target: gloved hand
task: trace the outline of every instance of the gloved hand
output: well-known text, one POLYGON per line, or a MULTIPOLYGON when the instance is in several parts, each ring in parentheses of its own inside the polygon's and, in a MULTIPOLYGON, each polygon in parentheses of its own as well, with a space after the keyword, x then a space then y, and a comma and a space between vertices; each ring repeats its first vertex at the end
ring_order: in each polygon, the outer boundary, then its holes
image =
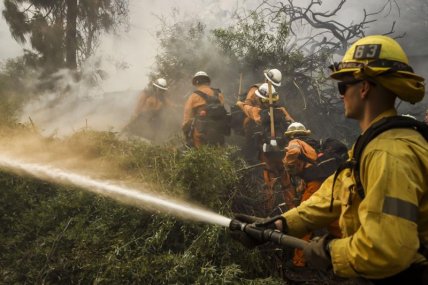
POLYGON ((235 105, 242 109, 244 104, 244 102, 238 100, 235 105))
MULTIPOLYGON (((252 224, 253 226, 262 230, 265 229, 276 229, 275 222, 281 220, 284 229, 286 229, 286 222, 284 217, 279 216, 264 218, 257 217, 243 214, 236 214, 234 218, 240 221, 248 224, 252 224)), ((252 249, 263 244, 267 241, 256 239, 250 236, 246 233, 240 230, 230 230, 230 234, 232 238, 238 241, 246 247, 252 249)))
POLYGON ((329 248, 328 249, 329 243, 335 238, 330 235, 325 235, 322 237, 316 237, 310 241, 308 245, 303 249, 303 252, 305 259, 310 267, 316 269, 326 271, 332 267, 332 263, 329 248))

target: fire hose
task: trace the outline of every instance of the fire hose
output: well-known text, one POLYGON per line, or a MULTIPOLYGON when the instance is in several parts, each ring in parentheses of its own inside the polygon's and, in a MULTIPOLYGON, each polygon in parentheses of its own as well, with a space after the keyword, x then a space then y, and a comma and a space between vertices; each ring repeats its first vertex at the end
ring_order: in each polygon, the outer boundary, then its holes
POLYGON ((236 219, 232 219, 228 228, 233 231, 235 230, 239 230, 246 233, 249 236, 259 241, 266 242, 273 242, 279 245, 295 248, 301 249, 305 248, 308 244, 308 242, 304 240, 287 235, 277 230, 268 228, 258 227, 253 224, 249 224, 244 222, 242 222, 236 219))

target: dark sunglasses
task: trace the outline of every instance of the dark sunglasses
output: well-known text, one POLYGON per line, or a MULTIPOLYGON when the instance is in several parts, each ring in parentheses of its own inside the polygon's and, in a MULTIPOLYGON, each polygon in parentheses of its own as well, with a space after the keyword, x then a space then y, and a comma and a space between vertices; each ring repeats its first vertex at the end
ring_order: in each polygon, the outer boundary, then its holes
POLYGON ((338 88, 339 92, 341 95, 345 95, 346 91, 348 87, 359 83, 363 81, 364 80, 358 79, 351 79, 353 80, 344 81, 340 81, 336 84, 338 84, 338 88))

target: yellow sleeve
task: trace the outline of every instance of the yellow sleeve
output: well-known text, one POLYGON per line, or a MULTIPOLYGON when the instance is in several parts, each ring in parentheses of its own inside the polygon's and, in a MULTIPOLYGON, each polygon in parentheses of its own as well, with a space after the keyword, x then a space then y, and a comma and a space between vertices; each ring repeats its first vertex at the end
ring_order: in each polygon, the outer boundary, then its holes
POLYGON ((418 174, 410 155, 406 158, 402 156, 392 155, 386 151, 376 150, 365 155, 361 162, 361 170, 362 184, 366 193, 358 208, 358 218, 361 225, 352 236, 333 241, 331 245, 331 254, 334 272, 338 275, 344 277, 354 277, 359 276, 376 279, 394 275, 410 266, 416 255, 419 246, 416 219, 418 204, 415 181, 421 181, 412 176, 418 174))
POLYGON ((288 234, 295 236, 300 237, 313 230, 325 227, 339 218, 341 207, 340 201, 336 199, 333 200, 333 208, 330 213, 331 193, 333 179, 333 175, 324 181, 324 182, 316 192, 307 200, 303 202, 297 207, 290 210, 283 214, 287 221, 288 230, 288 234))

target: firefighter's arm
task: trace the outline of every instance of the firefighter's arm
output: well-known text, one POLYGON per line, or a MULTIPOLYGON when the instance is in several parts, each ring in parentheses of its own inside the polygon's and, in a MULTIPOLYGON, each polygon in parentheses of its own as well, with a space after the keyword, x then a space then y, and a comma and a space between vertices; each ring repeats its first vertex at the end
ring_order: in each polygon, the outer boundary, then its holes
MULTIPOLYGON (((334 199, 332 211, 330 211, 331 196, 331 192, 333 180, 333 175, 324 181, 324 182, 316 192, 307 200, 303 202, 296 208, 290 210, 283 214, 283 215, 287 221, 288 230, 288 234, 299 237, 301 237, 313 230, 325 227, 338 219, 341 211, 341 204, 338 199, 334 199)), ((339 180, 341 175, 340 174, 337 182, 336 185, 341 183, 339 180)))
POLYGON ((416 255, 419 242, 416 222, 418 209, 417 186, 411 176, 415 173, 412 169, 416 163, 409 161, 404 161, 382 150, 375 150, 365 155, 362 160, 361 169, 362 184, 367 193, 358 208, 358 217, 361 224, 357 231, 350 237, 334 240, 330 245, 330 250, 334 272, 338 275, 344 277, 352 277, 361 276, 376 279, 391 276, 407 268, 412 262, 416 255))
POLYGON ((258 88, 254 86, 252 87, 248 90, 246 98, 244 102, 245 104, 250 105, 254 105, 255 95, 256 97, 255 92, 257 89, 258 88))
POLYGON ((284 115, 286 119, 286 121, 291 122, 295 122, 295 121, 284 107, 281 108, 281 109, 284 114, 284 115))
POLYGON ((219 94, 219 100, 222 105, 224 105, 224 95, 221 91, 219 94))
POLYGON ((245 115, 256 122, 256 123, 260 124, 261 120, 260 113, 260 108, 249 105, 248 105, 244 103, 242 109, 245 115))
POLYGON ((194 104, 194 94, 191 94, 187 100, 184 106, 184 110, 182 127, 189 125, 194 116, 193 112, 194 104))

